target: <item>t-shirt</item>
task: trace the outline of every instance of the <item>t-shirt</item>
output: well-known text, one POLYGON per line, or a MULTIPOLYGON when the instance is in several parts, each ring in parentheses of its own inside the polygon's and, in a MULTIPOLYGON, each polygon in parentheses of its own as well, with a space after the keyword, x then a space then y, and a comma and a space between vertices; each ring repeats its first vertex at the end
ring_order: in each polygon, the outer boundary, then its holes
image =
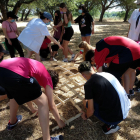
POLYGON ((20 57, 16 57, 18 58, 12 58, 4 60, 0 63, 0 67, 5 68, 14 72, 26 78, 34 77, 38 82, 41 87, 42 85, 45 89, 47 84, 48 85, 53 89, 53 85, 52 80, 50 75, 43 64, 40 62, 32 59, 20 57))
POLYGON ((42 49, 46 49, 51 42, 52 41, 48 38, 45 38, 42 44, 41 49, 42 51, 42 49))
POLYGON ((120 121, 126 118, 129 112, 129 110, 131 106, 130 100, 129 100, 126 92, 119 82, 114 76, 109 73, 101 72, 102 73, 97 73, 92 75, 90 79, 88 80, 84 86, 85 92, 85 99, 90 100, 88 99, 93 99, 96 104, 98 104, 99 108, 98 113, 99 111, 99 116, 104 120, 108 122, 115 122, 120 121))
POLYGON ((129 38, 133 40, 138 41, 139 40, 140 41, 139 39, 140 37, 139 38, 140 34, 140 20, 139 20, 136 28, 136 22, 140 14, 140 13, 139 9, 135 9, 132 14, 129 20, 128 21, 131 25, 130 30, 128 35, 128 39, 129 38))
POLYGON ((76 24, 77 22, 79 24, 79 28, 80 30, 82 35, 89 34, 91 34, 92 27, 91 26, 91 22, 93 22, 93 18, 92 17, 89 13, 85 13, 85 15, 81 15, 77 18, 74 20, 76 24))
POLYGON ((50 34, 46 25, 41 19, 37 19, 35 18, 33 19, 29 22, 27 26, 21 33, 18 38, 18 40, 24 44, 26 46, 32 50, 37 53, 39 53, 39 51, 43 42, 43 41, 45 37, 45 36, 49 36, 50 34))
POLYGON ((4 21, 2 23, 2 28, 6 28, 6 30, 8 37, 12 39, 13 38, 17 38, 16 33, 17 29, 17 25, 16 22, 12 22, 4 21))
POLYGON ((140 58, 140 49, 139 44, 132 40, 128 38, 119 36, 110 36, 97 42, 95 52, 95 61, 97 69, 101 66, 103 66, 104 63, 108 63, 112 62, 117 64, 121 64, 131 62, 140 58))

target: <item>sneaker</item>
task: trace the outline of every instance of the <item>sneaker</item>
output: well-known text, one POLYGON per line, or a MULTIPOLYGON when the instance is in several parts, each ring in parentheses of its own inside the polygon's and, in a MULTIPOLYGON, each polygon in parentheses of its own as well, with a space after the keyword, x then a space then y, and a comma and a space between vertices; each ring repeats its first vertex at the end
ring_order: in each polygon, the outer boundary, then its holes
POLYGON ((49 140, 63 140, 63 136, 61 135, 59 135, 55 137, 51 137, 51 139, 49 140))
POLYGON ((57 61, 58 60, 53 57, 53 61, 57 61))
POLYGON ((74 59, 75 55, 76 54, 72 54, 70 61, 69 59, 70 62, 74 59))
POLYGON ((6 128, 8 130, 12 130, 22 119, 22 115, 17 115, 17 122, 14 124, 10 124, 10 119, 9 122, 6 128))
POLYGON ((109 134, 117 132, 120 128, 118 125, 110 125, 104 124, 102 127, 102 129, 104 133, 105 134, 109 134))
POLYGON ((134 90, 132 89, 133 90, 129 90, 129 93, 132 97, 134 94, 134 90))
POLYGON ((132 89, 136 92, 140 92, 140 88, 138 87, 136 87, 132 89))
POLYGON ((68 62, 68 60, 69 59, 65 58, 64 57, 63 62, 68 62))

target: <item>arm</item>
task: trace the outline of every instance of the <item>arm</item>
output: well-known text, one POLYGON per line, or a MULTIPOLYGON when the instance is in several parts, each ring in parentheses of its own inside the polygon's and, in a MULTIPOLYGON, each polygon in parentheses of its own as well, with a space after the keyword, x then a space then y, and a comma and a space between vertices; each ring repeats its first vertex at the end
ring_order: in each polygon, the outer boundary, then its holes
POLYGON ((102 70, 102 66, 100 67, 99 67, 97 71, 100 72, 104 71, 102 70))
POLYGON ((57 28, 63 25, 62 21, 60 21, 57 26, 56 24, 54 27, 57 28))
POLYGON ((94 20, 92 23, 92 34, 94 34, 94 20))
POLYGON ((47 36, 51 41, 58 45, 60 49, 64 49, 63 48, 57 40, 56 42, 56 38, 55 40, 52 36, 48 35, 50 36, 47 36))
POLYGON ((131 25, 130 23, 128 32, 127 36, 127 38, 130 30, 131 25))
POLYGON ((75 56, 73 60, 74 62, 76 58, 82 54, 79 52, 75 55, 75 56))
POLYGON ((48 45, 51 56, 52 56, 52 52, 51 43, 48 44, 48 45))
POLYGON ((62 40, 62 39, 64 32, 64 26, 62 26, 62 30, 59 40, 60 43, 62 40))
POLYGON ((12 43, 7 34, 6 29, 7 28, 2 28, 4 34, 6 39, 7 39, 9 44, 12 45, 12 43))
POLYGON ((20 34, 17 28, 16 34, 19 36, 20 34))

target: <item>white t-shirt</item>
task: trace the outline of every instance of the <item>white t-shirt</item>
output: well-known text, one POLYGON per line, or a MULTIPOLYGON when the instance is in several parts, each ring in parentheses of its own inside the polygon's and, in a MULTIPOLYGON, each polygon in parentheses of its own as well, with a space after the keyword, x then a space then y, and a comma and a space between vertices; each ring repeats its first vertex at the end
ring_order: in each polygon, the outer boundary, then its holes
POLYGON ((32 50, 37 53, 39 53, 39 51, 43 42, 43 41, 45 37, 45 36, 49 36, 50 34, 46 25, 41 19, 37 19, 35 18, 33 19, 28 23, 26 28, 22 31, 18 38, 19 41, 21 42, 26 46, 32 50))
POLYGON ((140 14, 139 9, 135 9, 132 14, 128 22, 131 24, 130 30, 128 35, 128 39, 129 38, 133 40, 138 41, 138 40, 140 33, 140 19, 139 21, 136 29, 136 23, 137 19, 140 14))

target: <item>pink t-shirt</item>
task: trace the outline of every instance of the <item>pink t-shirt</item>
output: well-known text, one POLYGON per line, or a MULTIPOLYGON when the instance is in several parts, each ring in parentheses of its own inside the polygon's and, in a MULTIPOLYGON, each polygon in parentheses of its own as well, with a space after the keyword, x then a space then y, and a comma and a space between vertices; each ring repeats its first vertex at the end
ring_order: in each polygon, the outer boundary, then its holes
POLYGON ((38 61, 32 59, 20 57, 16 57, 18 58, 12 58, 4 60, 0 63, 0 67, 2 67, 10 70, 26 78, 34 77, 38 82, 41 87, 42 85, 45 89, 47 84, 48 85, 53 89, 53 85, 52 80, 50 75, 43 64, 38 61))
POLYGON ((10 23, 12 22, 4 21, 2 23, 2 28, 6 28, 7 34, 10 39, 15 38, 17 38, 16 34, 17 28, 16 22, 10 23))

